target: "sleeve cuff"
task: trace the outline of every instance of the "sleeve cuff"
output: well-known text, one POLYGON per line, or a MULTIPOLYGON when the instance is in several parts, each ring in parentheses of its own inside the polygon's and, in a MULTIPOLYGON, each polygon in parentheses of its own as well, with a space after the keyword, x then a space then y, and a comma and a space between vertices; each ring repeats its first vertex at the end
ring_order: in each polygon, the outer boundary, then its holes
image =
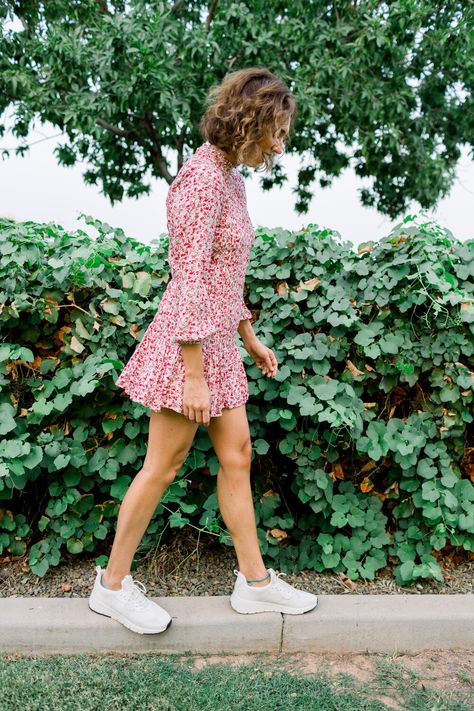
POLYGON ((246 304, 242 304, 240 311, 239 320, 247 320, 247 319, 251 320, 252 318, 252 314, 250 310, 244 305, 246 304))

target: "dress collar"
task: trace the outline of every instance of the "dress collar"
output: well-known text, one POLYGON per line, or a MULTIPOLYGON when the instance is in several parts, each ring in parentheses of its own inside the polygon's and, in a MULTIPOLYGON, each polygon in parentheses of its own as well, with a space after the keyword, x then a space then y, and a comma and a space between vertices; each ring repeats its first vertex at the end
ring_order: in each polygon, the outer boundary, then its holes
POLYGON ((214 157, 221 166, 227 171, 229 171, 236 167, 224 154, 220 148, 213 144, 208 141, 206 141, 203 145, 214 157))

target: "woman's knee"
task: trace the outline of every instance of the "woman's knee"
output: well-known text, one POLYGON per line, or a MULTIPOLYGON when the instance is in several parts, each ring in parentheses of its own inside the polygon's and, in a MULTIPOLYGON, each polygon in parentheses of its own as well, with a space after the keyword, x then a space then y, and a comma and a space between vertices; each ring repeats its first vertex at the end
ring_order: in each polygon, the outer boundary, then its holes
POLYGON ((181 468, 186 457, 182 456, 174 459, 173 462, 166 464, 162 462, 157 466, 150 465, 145 462, 140 472, 151 481, 150 482, 168 486, 172 484, 176 477, 176 475, 181 468))
POLYGON ((249 470, 250 468, 252 453, 252 446, 250 437, 244 439, 240 445, 227 448, 225 454, 223 454, 219 457, 222 468, 229 471, 238 470, 249 470))

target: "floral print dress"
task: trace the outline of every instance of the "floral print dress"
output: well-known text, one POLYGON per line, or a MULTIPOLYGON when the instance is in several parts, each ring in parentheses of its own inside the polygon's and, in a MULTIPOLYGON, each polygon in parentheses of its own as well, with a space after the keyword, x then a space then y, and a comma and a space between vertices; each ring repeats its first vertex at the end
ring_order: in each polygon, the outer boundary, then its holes
POLYGON ((219 148, 207 141, 184 163, 170 186, 166 200, 169 241, 169 261, 171 276, 154 318, 116 381, 131 399, 154 411, 166 407, 183 414, 183 393, 185 374, 181 343, 191 341, 201 341, 204 376, 211 393, 210 417, 221 416, 223 408, 234 408, 246 402, 249 396, 247 377, 236 337, 239 321, 253 317, 243 300, 245 276, 255 232, 247 211, 244 179, 241 174, 219 148))

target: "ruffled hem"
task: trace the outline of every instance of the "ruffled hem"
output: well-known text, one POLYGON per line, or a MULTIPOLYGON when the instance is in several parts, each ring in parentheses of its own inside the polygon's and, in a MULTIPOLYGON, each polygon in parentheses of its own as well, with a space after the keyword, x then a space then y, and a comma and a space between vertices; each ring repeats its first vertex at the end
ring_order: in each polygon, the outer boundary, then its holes
MULTIPOLYGON (((130 399, 154 411, 159 411, 163 407, 170 408, 183 415, 182 399, 185 377, 184 363, 180 344, 157 335, 152 323, 114 384, 126 391, 130 399)), ((211 392, 210 417, 221 416, 223 408, 233 408, 246 403, 249 397, 248 383, 245 369, 234 334, 226 334, 222 337, 214 336, 202 343, 204 377, 211 392)))
MULTIPOLYGON (((125 392, 129 395, 129 399, 142 405, 151 410, 155 412, 160 412, 162 408, 170 409, 180 414, 183 414, 182 408, 178 406, 173 403, 168 404, 162 403, 161 406, 156 406, 151 407, 147 404, 136 398, 131 396, 125 388, 123 388, 125 392)), ((222 416, 223 409, 232 409, 237 407, 247 402, 248 398, 246 398, 241 402, 234 403, 227 405, 223 405, 219 411, 213 412, 212 410, 212 406, 211 404, 210 418, 214 417, 218 417, 222 416)))

